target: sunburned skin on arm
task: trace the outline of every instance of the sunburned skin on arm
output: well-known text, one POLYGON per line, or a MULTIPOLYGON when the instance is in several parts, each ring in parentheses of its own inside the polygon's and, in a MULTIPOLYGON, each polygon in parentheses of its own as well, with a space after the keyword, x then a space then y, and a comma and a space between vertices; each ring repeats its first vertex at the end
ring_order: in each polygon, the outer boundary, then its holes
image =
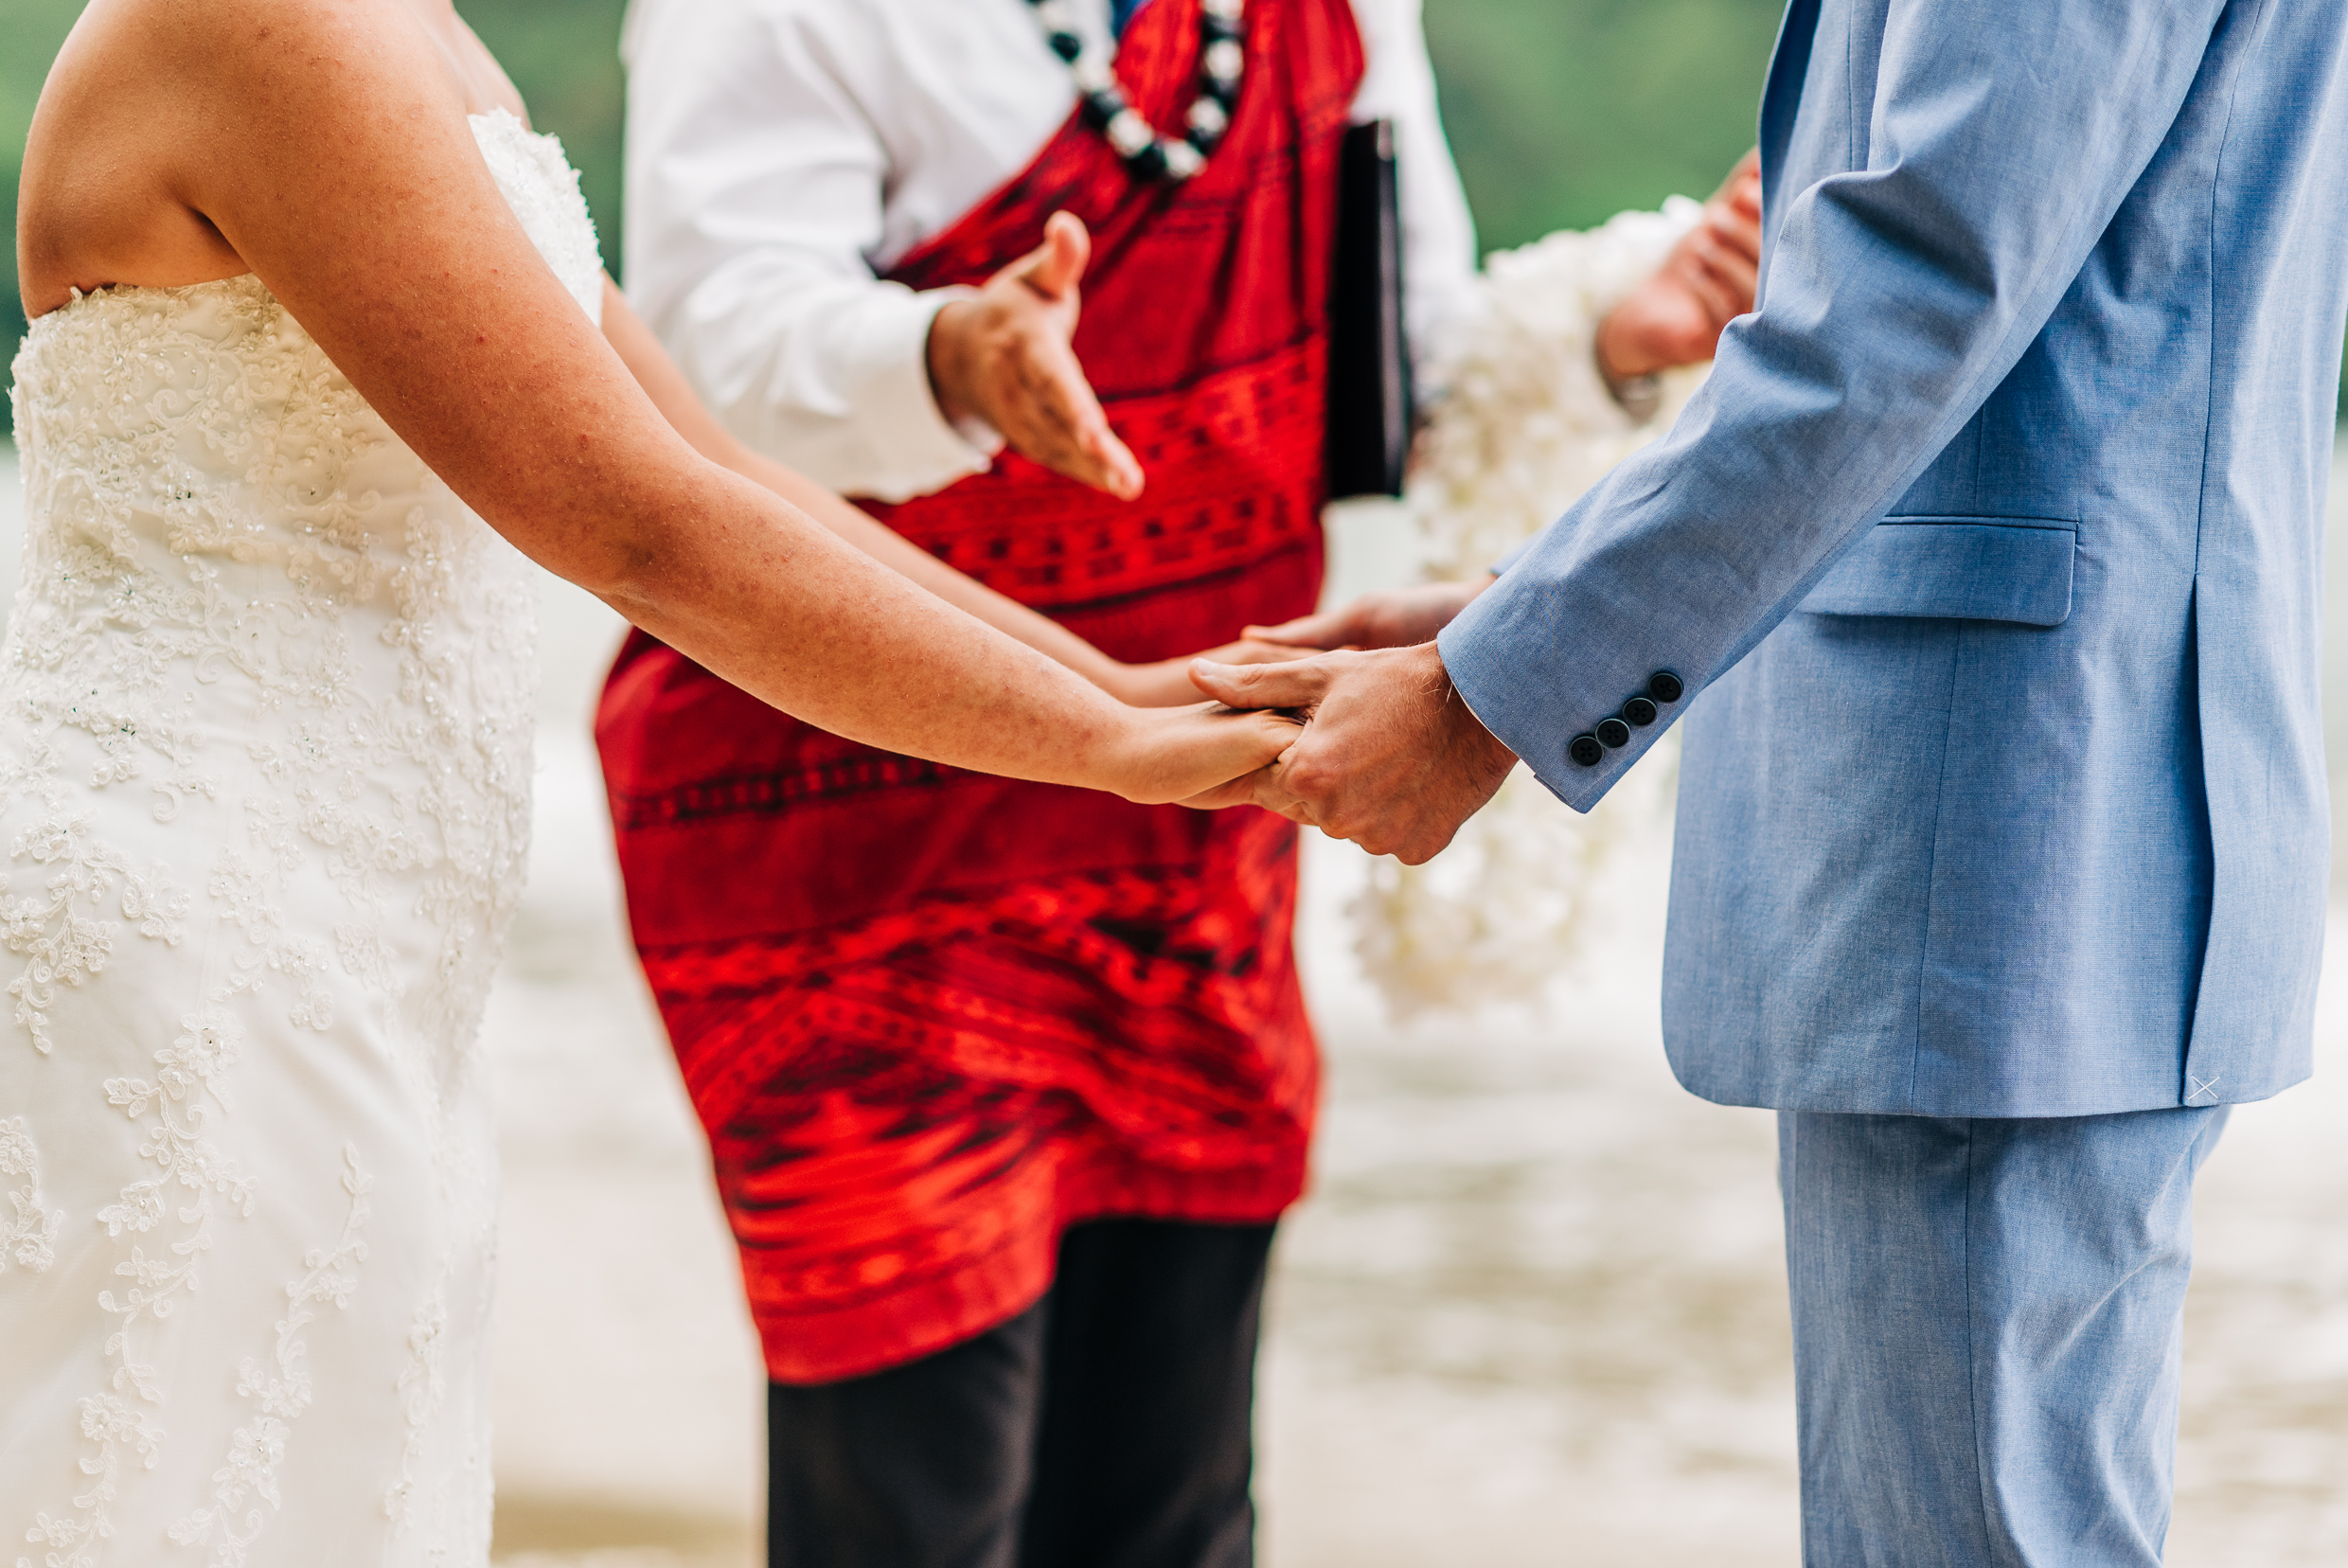
MULTIPOLYGON (((848 543, 957 608, 1083 676, 1120 701, 1139 706, 1180 706, 1197 703, 1200 694, 1189 680, 1187 656, 1134 666, 1112 659, 1058 623, 954 569, 829 490, 750 450, 709 412, 616 286, 606 280, 603 310, 603 334, 664 418, 701 455, 775 492, 848 543)), ((1207 656, 1228 664, 1279 662, 1298 657, 1306 650, 1277 641, 1250 637, 1208 651, 1207 656)))
POLYGON ((400 437, 490 525, 539 563, 596 594, 631 620, 764 701, 838 734, 901 752, 1010 776, 1107 788, 1139 800, 1183 799, 1270 759, 1295 732, 1284 719, 1194 709, 1140 715, 862 554, 768 490, 706 460, 678 435, 547 268, 502 200, 471 139, 467 85, 427 15, 394 0, 225 0, 194 8, 158 0, 97 0, 53 71, 27 153, 24 257, 27 306, 45 312, 86 283, 175 284, 255 273, 400 437))

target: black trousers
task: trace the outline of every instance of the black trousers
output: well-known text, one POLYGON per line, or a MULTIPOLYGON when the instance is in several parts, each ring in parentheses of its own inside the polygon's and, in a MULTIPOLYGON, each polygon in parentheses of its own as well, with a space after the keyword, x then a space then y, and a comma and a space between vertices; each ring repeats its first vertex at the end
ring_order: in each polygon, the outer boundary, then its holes
POLYGON ((949 1349, 875 1375, 817 1386, 770 1385, 770 1568, 1250 1568, 1254 1556, 1252 1406, 1261 1296, 1272 1227, 1106 1220, 1072 1228, 1062 1240, 1055 1283, 1042 1301, 1016 1319, 949 1349))

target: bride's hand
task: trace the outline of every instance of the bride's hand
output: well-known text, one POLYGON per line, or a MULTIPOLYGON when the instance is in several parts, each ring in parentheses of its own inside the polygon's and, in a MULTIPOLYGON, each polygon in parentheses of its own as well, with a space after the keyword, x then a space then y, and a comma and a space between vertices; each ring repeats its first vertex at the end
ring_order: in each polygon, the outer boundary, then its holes
MULTIPOLYGON (((1469 581, 1434 583, 1366 594, 1335 611, 1303 617, 1277 626, 1246 628, 1248 639, 1321 650, 1410 647, 1431 641, 1494 579, 1485 574, 1469 581)), ((1279 661, 1265 659, 1245 662, 1267 663, 1279 661)))
POLYGON ((1272 641, 1251 635, 1212 650, 1152 663, 1114 666, 1100 679, 1105 690, 1131 706, 1152 708, 1196 705, 1200 693, 1188 675, 1192 659, 1202 657, 1226 665, 1244 666, 1286 662, 1309 656, 1315 650, 1290 641, 1272 641))
POLYGON ((1250 792, 1226 788, 1275 761, 1301 733, 1302 721, 1277 710, 1236 710, 1213 702, 1131 711, 1120 756, 1112 765, 1114 781, 1099 781, 1129 800, 1146 804, 1179 802, 1207 807, 1240 803, 1250 792))

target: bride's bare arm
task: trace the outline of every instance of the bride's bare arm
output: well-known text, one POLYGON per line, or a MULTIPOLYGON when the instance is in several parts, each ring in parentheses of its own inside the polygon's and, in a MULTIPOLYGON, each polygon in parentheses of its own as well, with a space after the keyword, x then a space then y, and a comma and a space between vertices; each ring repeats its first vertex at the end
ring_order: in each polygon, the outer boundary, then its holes
POLYGON ((952 604, 1122 698, 1118 673, 1127 668, 1058 623, 951 567, 827 489, 748 448, 710 413, 622 293, 606 279, 603 311, 603 334, 656 408, 684 439, 703 456, 781 495, 845 541, 952 604))
MULTIPOLYGON (((851 544, 956 607, 1083 676, 1121 701, 1145 707, 1190 704, 1198 694, 1186 672, 1192 655, 1137 666, 1113 659, 1060 624, 950 566, 833 492, 796 472, 752 451, 712 415, 619 290, 606 280, 603 314, 604 336, 670 425, 703 456, 776 492, 851 544)), ((1276 642, 1244 639, 1203 653, 1220 663, 1247 664, 1286 660, 1301 651, 1276 642)))
MULTIPOLYGON (((953 609, 838 538, 770 490, 703 458, 677 434, 546 267, 503 202, 477 151, 444 56, 398 0, 99 0, 98 33, 60 62, 67 94, 99 92, 143 66, 171 83, 139 152, 163 188, 258 275, 389 423, 454 490, 525 553, 747 691, 831 731, 903 752, 1008 775, 1108 788, 1137 799, 1177 799, 1270 760, 1294 733, 1276 719, 1200 711, 1137 714, 1048 659, 953 609)), ((27 160, 70 156, 71 149, 34 146, 27 160)))

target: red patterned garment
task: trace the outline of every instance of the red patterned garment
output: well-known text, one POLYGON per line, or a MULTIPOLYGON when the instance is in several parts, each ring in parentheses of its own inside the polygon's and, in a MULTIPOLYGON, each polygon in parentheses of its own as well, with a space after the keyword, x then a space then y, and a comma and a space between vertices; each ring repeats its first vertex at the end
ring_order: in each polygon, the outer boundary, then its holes
MULTIPOLYGON (((635 939, 713 1155, 772 1378, 804 1384, 865 1374, 946 1347, 1018 1314, 1047 1289, 1062 1227, 1107 1215, 1264 1223, 1301 1192, 1319 1071, 1290 946, 1296 887, 1294 829, 1254 808, 1209 814, 976 775, 867 748, 784 718, 640 633, 628 642, 607 686, 596 722, 635 939)), ((1339 142, 1363 63, 1349 0, 1250 0, 1244 84, 1229 134, 1198 177, 1179 187, 1133 179, 1099 134, 1073 117, 1020 176, 904 259, 891 276, 918 289, 981 280, 1037 244, 1049 213, 1075 211, 1094 236, 1076 350, 1115 427, 1146 466, 1147 495, 1123 504, 1005 453, 991 469, 926 498, 867 509, 942 559, 1129 661, 1176 657, 1313 608, 1321 580, 1325 319, 1339 142)), ((1155 126, 1179 126, 1197 87, 1199 0, 1157 0, 1130 27, 1116 63, 1130 99, 1155 126)))

